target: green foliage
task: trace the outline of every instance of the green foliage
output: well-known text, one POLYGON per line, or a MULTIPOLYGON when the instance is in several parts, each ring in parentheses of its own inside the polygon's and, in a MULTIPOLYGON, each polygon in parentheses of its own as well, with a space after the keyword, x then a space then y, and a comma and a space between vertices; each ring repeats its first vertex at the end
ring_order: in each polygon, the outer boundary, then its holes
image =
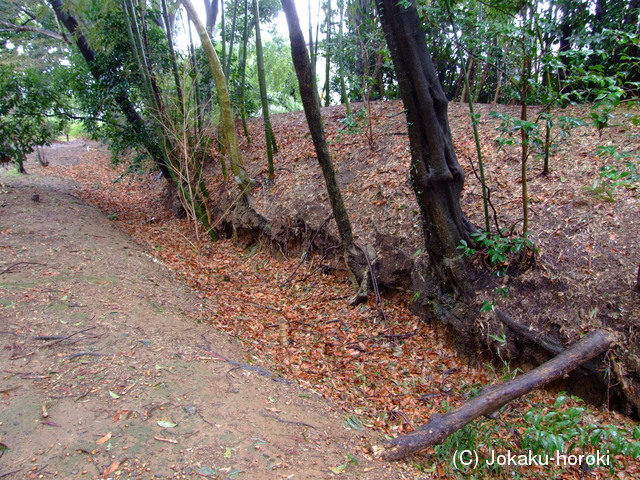
POLYGON ((549 454, 590 450, 597 447, 603 454, 630 456, 635 459, 640 457, 640 441, 638 441, 638 426, 633 431, 613 425, 604 426, 586 422, 583 415, 589 411, 584 407, 563 407, 568 398, 561 394, 556 400, 551 410, 543 409, 534 407, 524 414, 526 425, 522 438, 522 448, 531 450, 535 453, 545 453, 549 454))
POLYGON ((343 127, 338 129, 336 137, 329 143, 338 143, 342 141, 343 135, 357 135, 362 131, 363 123, 366 119, 368 114, 367 109, 363 107, 339 120, 343 127))
POLYGON ((596 149, 597 155, 601 157, 608 156, 615 162, 601 168, 600 173, 601 179, 610 181, 612 187, 623 187, 631 189, 638 189, 640 181, 640 155, 629 152, 620 152, 617 146, 612 145, 608 146, 601 146, 596 149))
POLYGON ((607 146, 599 146, 596 150, 597 155, 601 157, 609 157, 613 163, 600 168, 599 177, 593 180, 591 184, 581 188, 585 191, 592 195, 597 199, 611 202, 615 201, 615 188, 638 189, 640 185, 640 156, 629 151, 623 152, 619 151, 617 146, 613 145, 607 146))
POLYGON ((493 309, 495 305, 495 302, 485 300, 481 306, 480 309, 481 312, 491 312, 493 309))
POLYGON ((522 253, 526 249, 533 249, 534 245, 527 232, 523 237, 506 237, 499 235, 493 235, 484 231, 480 231, 471 235, 476 243, 477 248, 470 247, 465 240, 461 240, 458 249, 462 250, 465 256, 470 257, 474 255, 478 252, 482 252, 484 257, 492 267, 500 269, 505 267, 510 255, 522 253))
POLYGON ((62 129, 66 121, 64 117, 55 117, 60 111, 61 107, 58 101, 58 93, 55 81, 57 77, 55 73, 51 73, 45 76, 37 70, 31 69, 15 72, 11 66, 0 66, 0 163, 15 161, 20 169, 26 155, 32 152, 37 146, 48 145, 62 129))
POLYGON ((2 52, 0 59, 0 64, 11 67, 16 71, 22 71, 28 69, 51 69, 57 67, 66 56, 67 50, 66 46, 57 32, 57 23, 53 12, 46 2, 39 0, 1 0, 0 5, 0 18, 3 22, 0 31, 0 48, 2 52), (38 29, 39 33, 35 34, 29 28, 38 29))
MULTIPOLYGON (((640 427, 626 428, 611 424, 607 425, 597 424, 589 420, 590 412, 585 406, 567 406, 568 397, 561 392, 552 406, 534 405, 523 414, 503 415, 498 420, 485 418, 479 419, 457 431, 435 448, 435 460, 446 465, 446 473, 459 478, 492 478, 513 479, 527 473, 524 466, 502 465, 489 462, 492 451, 496 455, 510 453, 514 455, 539 455, 538 459, 542 462, 546 478, 553 478, 566 470, 565 466, 552 460, 559 455, 595 455, 597 451, 609 461, 608 465, 583 465, 594 469, 607 468, 613 473, 617 460, 614 456, 623 456, 635 459, 640 458, 640 427), (477 453, 479 462, 459 462, 461 452, 470 452, 470 460, 477 453)), ((580 399, 573 397, 574 402, 581 403, 580 399)))
POLYGON ((75 121, 77 122, 72 122, 65 126, 62 133, 69 136, 69 139, 76 139, 89 138, 88 133, 85 128, 84 123, 75 121))

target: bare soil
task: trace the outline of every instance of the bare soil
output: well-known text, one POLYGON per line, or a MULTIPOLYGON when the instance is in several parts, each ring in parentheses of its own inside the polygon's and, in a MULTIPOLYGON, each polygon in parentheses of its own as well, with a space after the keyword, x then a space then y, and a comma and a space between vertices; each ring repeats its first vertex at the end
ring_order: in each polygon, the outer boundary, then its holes
MULTIPOLYGON (((9 449, 0 453, 0 479, 140 478, 246 478, 257 479, 333 477, 330 468, 347 464, 341 478, 403 478, 400 473, 390 474, 387 465, 369 462, 363 450, 363 433, 346 428, 340 409, 317 394, 261 367, 250 365, 236 341, 204 324, 200 302, 161 262, 119 229, 98 210, 77 198, 74 184, 64 179, 33 174, 23 177, 3 168, 0 172, 0 442, 9 449), (348 462, 347 454, 359 459, 359 466, 348 462)), ((83 142, 56 146, 47 152, 52 166, 91 158, 83 142)))

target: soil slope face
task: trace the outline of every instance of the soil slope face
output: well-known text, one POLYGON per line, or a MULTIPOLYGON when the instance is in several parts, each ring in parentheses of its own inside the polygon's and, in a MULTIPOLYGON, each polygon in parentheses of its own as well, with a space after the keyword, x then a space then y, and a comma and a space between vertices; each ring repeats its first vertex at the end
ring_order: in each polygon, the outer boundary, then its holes
POLYGON ((388 466, 366 461, 361 442, 329 402, 262 368, 246 364, 235 342, 197 321, 203 318, 197 298, 173 278, 169 270, 121 231, 100 212, 73 195, 74 186, 66 180, 29 175, 20 177, 3 168, 0 172, 0 438, 1 445, 0 475, 3 479, 50 478, 196 478, 308 479, 333 477, 331 466, 342 471, 341 478, 404 478, 388 472, 388 466), (359 459, 359 465, 347 462, 347 454, 359 459))

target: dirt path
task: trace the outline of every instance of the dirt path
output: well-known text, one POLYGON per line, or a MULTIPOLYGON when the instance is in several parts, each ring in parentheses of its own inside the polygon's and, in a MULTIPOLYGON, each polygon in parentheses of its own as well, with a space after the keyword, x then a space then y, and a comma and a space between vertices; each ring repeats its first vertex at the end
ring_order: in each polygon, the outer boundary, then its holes
POLYGON ((369 462, 363 452, 362 432, 348 430, 338 410, 320 397, 260 368, 248 365, 233 341, 195 320, 202 317, 197 298, 173 279, 170 271, 114 226, 102 213, 73 196, 73 185, 60 179, 35 175, 20 177, 2 168, 0 182, 0 443, 8 448, 0 458, 0 479, 157 478, 321 479, 333 477, 332 466, 344 478, 406 478, 396 467, 369 462))

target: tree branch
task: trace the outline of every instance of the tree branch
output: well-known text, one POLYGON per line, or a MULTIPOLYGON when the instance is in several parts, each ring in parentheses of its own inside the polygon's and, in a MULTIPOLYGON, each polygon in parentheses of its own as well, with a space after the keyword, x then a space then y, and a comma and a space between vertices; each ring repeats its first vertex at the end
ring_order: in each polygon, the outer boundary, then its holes
POLYGON ((56 32, 46 29, 24 25, 22 26, 13 24, 0 19, 0 25, 1 25, 7 28, 0 29, 0 32, 13 32, 18 33, 25 32, 29 32, 47 36, 54 39, 62 41, 68 43, 67 39, 62 35, 56 32))

